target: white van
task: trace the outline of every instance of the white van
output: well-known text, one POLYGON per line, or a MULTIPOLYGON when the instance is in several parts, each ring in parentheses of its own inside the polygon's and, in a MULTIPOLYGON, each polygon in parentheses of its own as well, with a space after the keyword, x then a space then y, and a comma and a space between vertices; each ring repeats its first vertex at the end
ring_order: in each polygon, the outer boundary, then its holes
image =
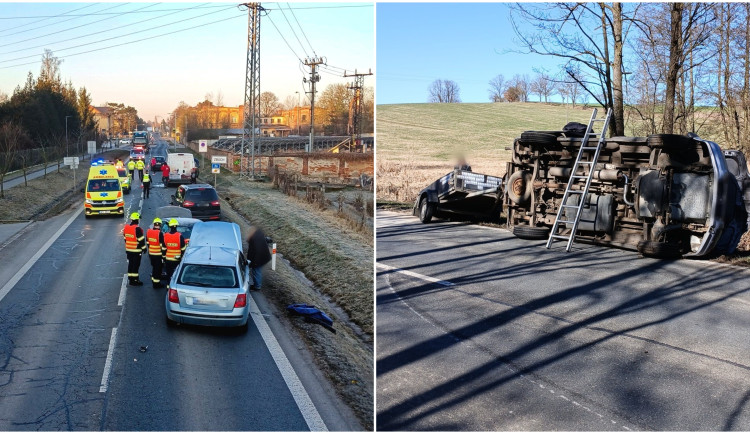
POLYGON ((168 183, 175 183, 179 184, 195 182, 195 172, 196 168, 194 158, 191 153, 168 153, 166 161, 170 169, 168 183))

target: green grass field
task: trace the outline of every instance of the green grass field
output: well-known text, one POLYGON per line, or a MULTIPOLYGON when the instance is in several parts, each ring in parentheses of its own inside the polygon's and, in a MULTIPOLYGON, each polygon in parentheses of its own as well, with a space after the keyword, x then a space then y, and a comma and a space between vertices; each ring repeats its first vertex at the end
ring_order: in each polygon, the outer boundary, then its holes
POLYGON ((456 162, 457 155, 464 154, 475 172, 502 176, 511 153, 504 148, 512 146, 514 140, 525 130, 560 130, 568 122, 575 121, 587 124, 591 114, 592 107, 534 103, 464 103, 460 104, 416 104, 378 105, 376 115, 377 159, 377 199, 404 202, 412 201, 418 192, 428 184, 451 170, 456 162))

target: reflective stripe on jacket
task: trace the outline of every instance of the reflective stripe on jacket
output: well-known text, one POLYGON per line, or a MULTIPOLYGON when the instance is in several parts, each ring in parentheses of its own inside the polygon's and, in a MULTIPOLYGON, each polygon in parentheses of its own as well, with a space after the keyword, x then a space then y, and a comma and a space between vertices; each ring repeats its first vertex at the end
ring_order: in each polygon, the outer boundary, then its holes
POLYGON ((146 236, 147 240, 148 250, 149 255, 160 256, 162 255, 160 239, 161 230, 157 229, 149 229, 146 236))
POLYGON ((184 238, 181 233, 178 232, 163 234, 163 248, 165 260, 172 261, 179 261, 185 249, 185 245, 184 238))
POLYGON ((145 247, 145 238, 143 232, 141 228, 135 224, 132 224, 124 226, 123 233, 125 241, 125 248, 127 252, 139 253, 143 251, 145 247))

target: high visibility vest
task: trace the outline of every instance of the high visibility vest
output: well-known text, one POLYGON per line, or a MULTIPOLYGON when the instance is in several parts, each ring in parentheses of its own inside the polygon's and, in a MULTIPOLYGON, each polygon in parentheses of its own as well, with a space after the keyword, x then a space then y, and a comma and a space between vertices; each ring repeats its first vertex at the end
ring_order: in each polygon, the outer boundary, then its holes
POLYGON ((144 174, 142 182, 145 183, 150 182, 150 177, 148 173, 144 173, 144 174))
POLYGON ((137 160, 135 164, 136 169, 141 170, 143 170, 145 167, 145 163, 141 160, 137 160))
POLYGON ((123 230, 124 237, 125 241, 125 248, 127 252, 133 252, 137 253, 142 251, 138 247, 138 241, 136 231, 137 225, 126 225, 123 230))
POLYGON ((174 233, 167 233, 163 235, 164 241, 165 247, 166 245, 165 259, 169 261, 179 261, 182 251, 180 239, 183 237, 178 231, 174 233))
POLYGON ((147 237, 148 251, 149 255, 154 255, 161 256, 162 252, 161 251, 161 247, 159 239, 159 234, 162 232, 158 229, 149 229, 147 232, 147 237))
POLYGON ((131 170, 135 170, 135 164, 131 159, 127 164, 127 169, 133 171, 131 170))

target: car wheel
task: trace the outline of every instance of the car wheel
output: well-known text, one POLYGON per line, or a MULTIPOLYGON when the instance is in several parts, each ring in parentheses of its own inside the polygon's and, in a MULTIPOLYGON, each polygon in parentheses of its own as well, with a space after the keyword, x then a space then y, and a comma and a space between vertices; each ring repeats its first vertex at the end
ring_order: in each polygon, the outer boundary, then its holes
POLYGON ((172 320, 165 316, 166 321, 166 325, 169 327, 174 327, 178 325, 178 322, 172 320))
POLYGON ((682 251, 679 245, 674 243, 670 243, 650 241, 640 241, 637 246, 638 252, 644 256, 662 259, 679 259, 682 255, 682 251))
POLYGON ((542 145, 540 146, 556 145, 558 144, 557 139, 555 135, 544 132, 530 131, 526 131, 521 134, 520 141, 528 145, 542 145))
POLYGON ((430 223, 435 212, 435 204, 429 203, 426 196, 420 200, 420 218, 421 222, 425 224, 430 223))
POLYGON ((249 323, 250 321, 248 317, 248 320, 244 325, 237 327, 237 333, 243 335, 247 333, 249 329, 249 323))
POLYGON ((514 235, 518 238, 528 240, 543 240, 548 239, 549 235, 550 229, 546 227, 535 227, 523 225, 524 226, 514 226, 512 231, 514 235))

